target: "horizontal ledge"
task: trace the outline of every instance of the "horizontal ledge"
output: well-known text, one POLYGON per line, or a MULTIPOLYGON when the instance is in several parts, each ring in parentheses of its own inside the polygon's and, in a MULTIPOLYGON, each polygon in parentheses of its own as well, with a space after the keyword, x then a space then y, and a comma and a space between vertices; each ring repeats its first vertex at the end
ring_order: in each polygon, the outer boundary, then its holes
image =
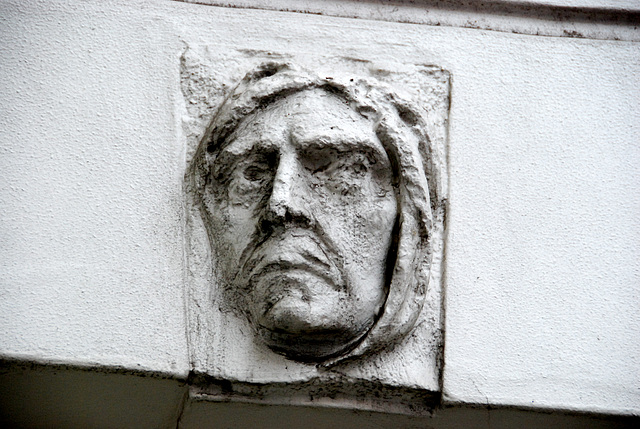
POLYGON ((53 371, 63 371, 84 372, 98 374, 127 375, 138 377, 171 380, 175 380, 181 382, 187 382, 187 374, 182 375, 179 371, 174 373, 159 371, 155 371, 145 368, 132 368, 120 365, 111 365, 98 363, 84 362, 67 362, 59 360, 41 359, 25 356, 6 355, 0 354, 0 373, 6 372, 27 371, 40 371, 44 370, 53 371))
POLYGON ((585 38, 611 40, 640 41, 640 2, 622 1, 618 2, 587 0, 577 0, 565 2, 549 0, 545 1, 495 0, 482 1, 458 0, 322 0, 175 0, 181 2, 224 7, 268 10, 392 22, 468 28, 544 36, 585 38))
POLYGON ((216 379, 203 374, 192 374, 189 380, 191 401, 200 402, 228 402, 280 406, 288 406, 345 409, 355 409, 361 411, 376 412, 412 416, 430 416, 440 403, 441 397, 440 393, 421 389, 391 385, 376 381, 337 376, 315 378, 305 382, 277 383, 269 383, 265 384, 233 381, 216 379))
POLYGON ((283 421, 291 422, 290 427, 308 428, 308 421, 316 422, 316 427, 333 427, 337 421, 344 428, 377 427, 430 427, 434 429, 444 429, 454 427, 485 428, 489 420, 495 428, 524 427, 560 428, 564 427, 599 428, 613 428, 634 427, 640 420, 637 416, 624 416, 562 411, 540 408, 522 408, 481 404, 443 403, 427 414, 411 415, 401 410, 373 411, 344 406, 340 408, 328 406, 322 403, 290 404, 265 401, 259 397, 253 399, 229 394, 229 383, 216 383, 193 374, 189 380, 166 378, 162 374, 130 370, 114 367, 93 367, 58 364, 46 364, 5 358, 0 360, 0 406, 3 411, 0 420, 1 427, 40 427, 44 421, 55 427, 176 427, 179 420, 182 429, 226 426, 244 428, 282 426, 283 421))

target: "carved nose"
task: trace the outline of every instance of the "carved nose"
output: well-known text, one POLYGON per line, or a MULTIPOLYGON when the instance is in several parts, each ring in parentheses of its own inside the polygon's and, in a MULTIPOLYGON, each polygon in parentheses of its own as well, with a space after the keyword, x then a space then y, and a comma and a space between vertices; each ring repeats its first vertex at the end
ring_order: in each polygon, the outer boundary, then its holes
POLYGON ((293 156, 283 154, 280 159, 274 179, 271 194, 268 202, 267 213, 267 220, 271 222, 300 222, 308 224, 310 220, 310 216, 304 200, 304 195, 307 191, 306 184, 296 158, 293 156))

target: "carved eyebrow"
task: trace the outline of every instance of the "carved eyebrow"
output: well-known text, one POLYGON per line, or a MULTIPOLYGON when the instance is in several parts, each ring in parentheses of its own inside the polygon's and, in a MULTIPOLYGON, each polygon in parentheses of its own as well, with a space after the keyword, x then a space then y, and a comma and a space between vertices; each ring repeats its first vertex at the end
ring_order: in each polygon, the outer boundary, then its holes
POLYGON ((223 146, 216 155, 211 164, 211 172, 213 177, 218 180, 227 178, 229 174, 238 163, 252 155, 264 151, 264 145, 254 144, 238 152, 234 152, 228 149, 233 142, 230 143, 223 146))
POLYGON ((243 156, 253 152, 257 149, 262 150, 271 148, 274 145, 268 139, 251 136, 250 138, 238 139, 232 134, 223 145, 219 149, 219 153, 228 153, 234 155, 243 156), (241 149, 235 153, 232 149, 238 147, 239 145, 241 149))
POLYGON ((222 145, 218 150, 218 154, 215 158, 221 158, 225 159, 229 157, 234 158, 248 156, 254 153, 262 151, 271 151, 275 145, 267 139, 256 138, 244 139, 238 140, 232 136, 229 140, 222 145), (236 149, 240 145, 240 150, 236 149))
POLYGON ((298 140, 296 145, 298 151, 304 151, 308 150, 320 152, 324 150, 334 150, 340 153, 358 152, 360 150, 364 152, 369 156, 372 156, 386 164, 390 164, 389 156, 384 149, 381 144, 376 144, 368 139, 357 139, 345 138, 341 136, 330 136, 320 135, 312 138, 307 138, 298 140))

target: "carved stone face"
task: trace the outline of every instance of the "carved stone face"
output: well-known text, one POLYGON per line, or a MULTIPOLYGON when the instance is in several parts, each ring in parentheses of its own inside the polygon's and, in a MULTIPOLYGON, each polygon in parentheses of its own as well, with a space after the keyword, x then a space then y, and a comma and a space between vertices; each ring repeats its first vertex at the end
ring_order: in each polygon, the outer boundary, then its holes
POLYGON ((373 131, 373 124, 356 112, 342 99, 321 89, 310 89, 277 100, 258 112, 247 116, 224 142, 211 166, 211 192, 205 203, 210 214, 217 261, 217 272, 231 306, 244 313, 265 343, 275 351, 297 360, 317 361, 346 352, 371 328, 382 308, 387 295, 389 272, 395 261, 394 231, 398 210, 391 165, 387 154, 373 131))

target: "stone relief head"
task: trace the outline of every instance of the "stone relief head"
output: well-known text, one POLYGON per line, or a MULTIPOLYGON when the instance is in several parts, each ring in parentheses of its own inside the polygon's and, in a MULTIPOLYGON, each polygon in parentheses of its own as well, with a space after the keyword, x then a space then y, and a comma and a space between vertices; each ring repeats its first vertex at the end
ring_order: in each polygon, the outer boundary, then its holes
POLYGON ((430 155, 430 144, 419 110, 379 82, 359 77, 324 78, 286 63, 266 63, 245 76, 220 107, 204 135, 194 159, 192 176, 211 245, 218 287, 222 288, 225 304, 250 323, 260 341, 274 351, 294 360, 310 362, 334 362, 385 347, 410 332, 422 307, 427 286, 433 209, 438 211, 437 172, 430 155))

